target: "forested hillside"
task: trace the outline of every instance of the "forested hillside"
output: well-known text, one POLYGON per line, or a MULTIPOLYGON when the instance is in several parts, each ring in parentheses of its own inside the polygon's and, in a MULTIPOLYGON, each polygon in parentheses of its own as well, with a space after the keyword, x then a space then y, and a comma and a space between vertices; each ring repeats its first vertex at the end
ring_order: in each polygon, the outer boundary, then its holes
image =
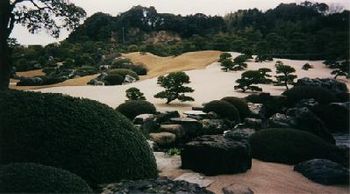
POLYGON ((339 11, 330 10, 326 4, 305 2, 301 4, 281 4, 275 8, 263 12, 257 9, 241 10, 223 16, 208 16, 200 13, 192 15, 184 16, 165 13, 158 13, 154 7, 135 6, 128 11, 120 14, 115 17, 102 13, 97 13, 86 19, 84 23, 71 33, 67 39, 59 44, 50 44, 44 47, 39 45, 35 46, 25 47, 13 44, 13 64, 18 71, 55 66, 60 62, 65 67, 95 66, 108 65, 109 59, 117 53, 126 52, 149 52, 161 56, 178 55, 185 52, 203 50, 235 51, 263 56, 288 58, 293 59, 325 59, 329 61, 344 60, 349 60, 349 22, 350 14, 349 10, 339 11))

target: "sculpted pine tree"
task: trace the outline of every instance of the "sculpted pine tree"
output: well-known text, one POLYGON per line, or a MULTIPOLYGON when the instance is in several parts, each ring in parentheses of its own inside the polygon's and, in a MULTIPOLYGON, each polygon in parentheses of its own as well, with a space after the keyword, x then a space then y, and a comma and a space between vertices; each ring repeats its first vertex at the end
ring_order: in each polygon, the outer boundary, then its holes
POLYGON ((296 71, 293 67, 286 65, 282 64, 284 63, 280 61, 277 61, 275 66, 276 68, 276 73, 277 75, 275 76, 277 80, 278 81, 274 84, 276 85, 279 86, 285 86, 287 90, 289 89, 288 86, 288 84, 293 85, 294 83, 294 79, 298 78, 296 77, 298 76, 291 73, 294 73, 296 71))
POLYGON ((9 37, 13 29, 15 24, 21 24, 27 28, 32 34, 42 29, 46 29, 48 33, 54 37, 59 37, 60 29, 64 28, 68 30, 72 30, 78 26, 81 19, 87 15, 82 8, 78 7, 66 0, 0 0, 0 90, 8 89, 10 76, 11 56, 11 50, 8 43, 9 37))
POLYGON ((126 90, 126 96, 128 99, 129 100, 146 100, 146 97, 145 99, 144 94, 137 88, 133 87, 126 90))
POLYGON ((162 76, 158 77, 158 84, 166 89, 164 90, 166 91, 159 92, 153 97, 158 98, 165 99, 167 100, 166 104, 168 104, 172 101, 177 99, 183 102, 186 101, 194 101, 193 97, 187 96, 186 97, 185 93, 191 93, 195 91, 190 87, 184 86, 182 85, 190 83, 190 79, 188 75, 186 73, 182 72, 173 72, 166 76, 162 76))
POLYGON ((262 91, 262 88, 261 88, 255 85, 258 84, 269 84, 273 81, 270 79, 268 79, 272 76, 267 73, 271 72, 271 70, 267 68, 261 68, 257 70, 253 70, 245 71, 246 72, 242 73, 241 78, 236 80, 236 83, 238 83, 238 85, 234 86, 234 89, 237 90, 239 89, 243 91, 244 92, 248 90, 255 91, 262 91))

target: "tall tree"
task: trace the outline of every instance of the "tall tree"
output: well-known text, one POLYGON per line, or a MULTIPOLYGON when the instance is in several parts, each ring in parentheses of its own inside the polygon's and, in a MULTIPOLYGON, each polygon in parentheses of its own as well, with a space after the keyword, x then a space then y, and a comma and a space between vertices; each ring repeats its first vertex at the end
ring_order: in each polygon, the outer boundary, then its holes
POLYGON ((46 29, 49 34, 57 38, 62 28, 69 30, 75 29, 78 26, 81 19, 87 15, 82 8, 78 7, 66 0, 1 0, 0 3, 0 90, 8 89, 10 77, 11 55, 11 50, 8 43, 9 37, 13 29, 15 24, 21 24, 27 28, 33 34, 41 29, 46 29))

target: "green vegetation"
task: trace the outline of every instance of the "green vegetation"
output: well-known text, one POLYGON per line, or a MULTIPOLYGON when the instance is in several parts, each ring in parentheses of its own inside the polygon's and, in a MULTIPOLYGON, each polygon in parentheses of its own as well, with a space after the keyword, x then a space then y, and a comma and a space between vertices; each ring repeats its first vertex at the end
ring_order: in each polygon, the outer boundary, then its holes
POLYGON ((239 112, 240 118, 243 119, 249 116, 251 112, 250 111, 247 103, 245 99, 237 98, 238 97, 233 97, 229 96, 231 97, 225 97, 221 99, 221 101, 225 101, 230 103, 232 105, 236 107, 239 112))
POLYGON ((104 77, 103 81, 105 85, 122 85, 124 81, 125 78, 121 75, 119 74, 108 74, 106 75, 108 76, 104 77))
POLYGON ((277 61, 275 66, 276 68, 276 73, 277 75, 275 76, 277 80, 278 81, 274 84, 280 86, 282 85, 285 86, 288 91, 288 88, 289 90, 288 85, 293 85, 294 83, 294 79, 298 78, 296 77, 298 76, 291 73, 295 73, 295 69, 293 67, 286 65, 282 64, 284 63, 280 61, 277 61))
POLYGON ((92 186, 99 184, 114 182, 124 179, 134 179, 153 178, 157 176, 157 171, 154 157, 143 135, 123 116, 111 108, 95 101, 70 97, 57 94, 44 94, 31 92, 9 91, 0 93, 0 109, 5 111, 0 111, 0 132, 1 136, 0 149, 0 164, 5 164, 19 162, 32 162, 64 169, 80 176, 92 186))
POLYGON ((128 75, 136 79, 137 80, 139 80, 139 76, 133 71, 129 69, 113 69, 108 71, 108 75, 119 75, 123 77, 124 80, 127 75, 128 75))
POLYGON ((321 158, 328 159, 332 160, 336 162, 341 162, 342 158, 338 155, 341 151, 334 145, 330 144, 326 142, 320 138, 310 133, 299 130, 293 129, 265 129, 255 133, 250 137, 250 141, 252 152, 253 157, 260 160, 271 162, 276 162, 290 164, 295 164, 304 161, 316 158, 321 158))
POLYGON ((335 95, 328 90, 324 88, 318 87, 302 86, 292 87, 291 89, 284 92, 283 95, 287 97, 287 102, 289 105, 293 105, 303 99, 308 99, 312 98, 316 100, 318 102, 322 104, 328 104, 328 103, 336 101, 336 99, 335 95))
POLYGON ((119 105, 116 109, 117 111, 121 113, 125 116, 131 120, 132 120, 137 116, 141 114, 154 114, 156 113, 156 109, 154 105, 151 103, 147 101, 141 100, 129 100, 131 101, 127 101, 124 103, 119 105))
POLYGON ((220 117, 225 118, 232 121, 240 122, 240 116, 239 112, 235 106, 226 101, 219 100, 215 100, 205 104, 203 111, 208 113, 209 112, 214 112, 220 116, 220 117))
POLYGON ((313 66, 308 63, 307 63, 303 65, 302 68, 302 69, 306 71, 313 68, 313 66))
POLYGON ((168 150, 167 150, 166 154, 170 156, 180 155, 181 154, 181 150, 177 148, 172 148, 168 150))
POLYGON ((76 175, 71 173, 68 171, 52 167, 31 163, 15 163, 13 164, 5 165, 0 167, 0 192, 3 193, 94 193, 85 181, 76 175))
POLYGON ((184 86, 184 84, 188 84, 190 83, 190 79, 188 75, 184 72, 175 72, 171 73, 166 76, 162 76, 158 77, 158 81, 157 83, 161 86, 165 88, 165 91, 159 92, 153 97, 157 98, 166 99, 166 104, 168 104, 174 100, 178 99, 178 100, 183 102, 186 101, 194 101, 193 97, 187 96, 186 97, 185 93, 192 93, 194 90, 190 87, 184 86))
POLYGON ((129 100, 146 100, 146 97, 145 99, 144 94, 137 88, 133 87, 126 90, 126 96, 128 99, 129 100))
POLYGON ((238 85, 234 86, 234 89, 237 90, 239 89, 243 91, 244 92, 248 90, 255 91, 262 91, 262 88, 261 88, 255 85, 258 84, 268 84, 272 82, 272 80, 268 78, 272 76, 267 73, 272 71, 271 70, 267 68, 261 68, 257 70, 248 70, 241 74, 241 78, 236 80, 236 83, 238 83, 238 85))

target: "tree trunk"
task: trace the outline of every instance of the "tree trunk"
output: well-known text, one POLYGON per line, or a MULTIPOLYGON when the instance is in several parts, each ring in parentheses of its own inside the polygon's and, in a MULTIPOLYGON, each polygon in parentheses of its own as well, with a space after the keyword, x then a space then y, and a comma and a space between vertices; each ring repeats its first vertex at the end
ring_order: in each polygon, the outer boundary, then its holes
POLYGON ((11 61, 10 59, 11 53, 8 44, 7 40, 10 33, 9 30, 9 22, 11 14, 10 5, 10 4, 9 0, 0 0, 0 90, 5 90, 9 88, 10 74, 10 65, 11 61))

